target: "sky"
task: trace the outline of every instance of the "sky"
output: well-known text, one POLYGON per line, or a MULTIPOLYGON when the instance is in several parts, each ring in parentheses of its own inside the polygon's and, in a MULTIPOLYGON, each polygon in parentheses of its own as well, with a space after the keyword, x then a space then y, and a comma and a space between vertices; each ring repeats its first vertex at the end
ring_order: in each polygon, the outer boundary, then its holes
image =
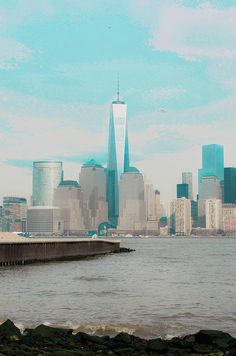
POLYGON ((194 190, 197 194, 197 170, 201 165, 201 145, 215 143, 225 145, 225 166, 236 166, 236 0, 208 0, 57 0, 0 0, 0 140, 1 144, 0 167, 0 197, 11 195, 30 197, 32 188, 32 164, 33 160, 52 159, 62 160, 64 165, 64 175, 66 179, 78 179, 81 165, 92 157, 106 166, 110 103, 116 96, 117 76, 119 72, 121 97, 128 105, 128 121, 131 161, 161 192, 161 198, 164 203, 175 197, 176 184, 181 182, 181 171, 192 171, 194 176, 194 190))

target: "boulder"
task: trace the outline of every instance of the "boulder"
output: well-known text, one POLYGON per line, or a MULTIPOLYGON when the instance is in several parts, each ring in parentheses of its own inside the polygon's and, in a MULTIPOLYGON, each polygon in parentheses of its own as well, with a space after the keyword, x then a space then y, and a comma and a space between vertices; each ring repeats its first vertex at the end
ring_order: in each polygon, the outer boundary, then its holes
POLYGON ((157 352, 162 352, 166 350, 167 348, 167 347, 163 341, 162 339, 158 338, 156 339, 154 339, 148 340, 147 346, 148 350, 154 351, 157 352))
POLYGON ((116 342, 118 341, 119 342, 126 344, 131 344, 132 342, 132 336, 130 334, 123 332, 122 332, 118 334, 112 339, 116 342))
POLYGON ((67 337, 72 335, 73 329, 68 329, 56 328, 44 325, 45 324, 42 324, 31 330, 31 336, 35 337, 44 338, 52 338, 57 337, 62 338, 67 337))
POLYGON ((230 347, 231 345, 235 340, 231 335, 225 332, 220 331, 216 330, 201 330, 193 336, 195 336, 195 342, 201 344, 212 344, 221 349, 226 349, 230 347))
POLYGON ((6 338, 12 340, 19 340, 21 336, 21 334, 20 329, 16 327, 14 323, 10 320, 9 319, 4 322, 4 323, 0 325, 0 337, 6 338))
POLYGON ((105 337, 101 337, 93 335, 90 335, 86 333, 82 332, 78 332, 75 336, 76 339, 82 343, 88 344, 87 343, 99 345, 104 345, 108 342, 110 338, 106 336, 105 337))

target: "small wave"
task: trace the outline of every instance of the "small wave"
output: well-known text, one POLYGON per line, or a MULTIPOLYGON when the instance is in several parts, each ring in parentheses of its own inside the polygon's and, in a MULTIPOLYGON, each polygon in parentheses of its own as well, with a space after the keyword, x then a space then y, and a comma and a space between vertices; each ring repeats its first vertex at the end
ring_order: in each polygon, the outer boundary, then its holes
POLYGON ((83 332, 93 335, 103 336, 108 335, 112 337, 116 335, 121 332, 124 332, 133 335, 145 338, 153 338, 163 336, 167 337, 168 336, 163 329, 163 326, 160 325, 157 327, 146 325, 139 325, 126 323, 124 324, 114 324, 110 323, 110 324, 103 323, 95 324, 91 323, 83 324, 76 324, 69 321, 67 321, 60 323, 56 323, 44 322, 44 324, 49 326, 56 327, 60 327, 72 329, 74 333, 83 332))
POLYGON ((106 335, 113 336, 114 336, 121 332, 125 332, 129 334, 134 335, 140 336, 148 338, 151 337, 155 337, 160 336, 153 332, 153 327, 128 324, 122 324, 118 325, 112 324, 81 324, 76 326, 73 331, 77 332, 82 331, 90 334, 94 334, 102 336, 106 335))
POLYGON ((106 280, 104 277, 100 276, 93 277, 92 275, 91 277, 85 276, 81 276, 79 277, 74 277, 73 280, 75 280, 89 282, 103 281, 106 280))

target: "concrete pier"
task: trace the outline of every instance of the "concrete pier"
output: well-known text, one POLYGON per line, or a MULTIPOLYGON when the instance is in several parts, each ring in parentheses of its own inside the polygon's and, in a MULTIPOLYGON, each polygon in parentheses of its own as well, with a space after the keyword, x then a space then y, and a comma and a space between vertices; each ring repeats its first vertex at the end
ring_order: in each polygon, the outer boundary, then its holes
POLYGON ((0 240, 0 266, 17 265, 22 265, 37 262, 43 262, 57 260, 55 261, 66 260, 74 260, 97 255, 107 254, 119 250, 120 246, 120 241, 112 241, 104 239, 78 238, 26 238, 11 234, 4 238, 1 233, 0 240))

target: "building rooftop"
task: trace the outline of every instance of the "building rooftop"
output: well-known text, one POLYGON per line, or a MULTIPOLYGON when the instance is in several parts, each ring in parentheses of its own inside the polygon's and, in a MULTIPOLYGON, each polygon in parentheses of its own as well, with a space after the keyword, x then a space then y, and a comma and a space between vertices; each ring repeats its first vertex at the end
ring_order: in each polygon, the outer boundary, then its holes
POLYGON ((25 198, 20 197, 6 196, 7 197, 3 197, 3 203, 27 203, 27 199, 25 198))
POLYGON ((103 168, 103 166, 95 160, 94 159, 90 159, 90 160, 84 163, 82 167, 96 167, 103 168))
POLYGON ((111 102, 113 103, 111 104, 125 104, 125 102, 120 100, 116 100, 111 102))
POLYGON ((137 168, 133 166, 129 166, 128 169, 127 167, 124 173, 140 173, 140 172, 137 168))
POLYGON ((40 160, 38 161, 34 161, 33 164, 42 163, 60 163, 61 165, 62 161, 54 160, 40 160))
POLYGON ((56 206, 32 206, 28 207, 28 210, 55 210, 53 209, 59 210, 60 208, 56 206))
POLYGON ((79 181, 71 180, 64 180, 60 182, 59 186, 78 187, 80 186, 78 182, 79 181))

